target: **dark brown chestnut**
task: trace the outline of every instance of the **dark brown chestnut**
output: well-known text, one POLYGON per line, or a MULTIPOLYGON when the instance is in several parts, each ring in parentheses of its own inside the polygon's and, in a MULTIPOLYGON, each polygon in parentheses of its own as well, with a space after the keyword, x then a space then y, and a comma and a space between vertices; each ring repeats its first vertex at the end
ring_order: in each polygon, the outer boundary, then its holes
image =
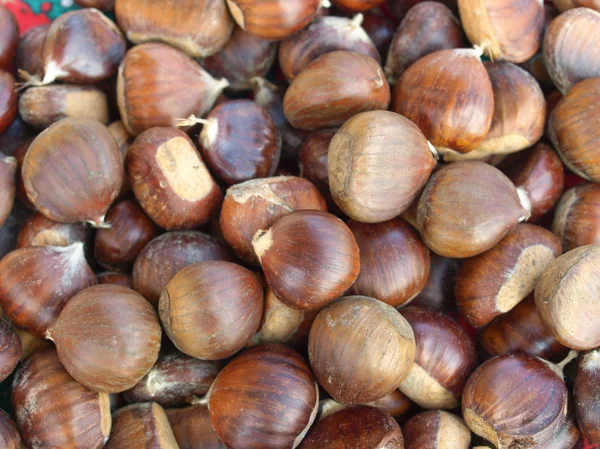
POLYGON ((407 413, 412 407, 412 403, 400 390, 396 389, 389 394, 381 398, 366 405, 368 405, 390 414, 394 418, 399 418, 407 414, 407 413))
POLYGON ((360 296, 347 296, 336 301, 321 311, 314 322, 310 332, 308 350, 311 366, 320 385, 338 402, 345 404, 359 404, 375 401, 395 390, 409 374, 415 357, 415 337, 411 326, 396 309, 376 299, 360 296))
POLYGON ((182 131, 172 128, 152 128, 139 135, 131 145, 127 154, 127 170, 133 191, 140 205, 152 220, 165 230, 188 229, 196 228, 209 221, 212 215, 220 205, 222 198, 222 193, 206 167, 191 139, 182 131))
POLYGON ((18 69, 33 74, 39 74, 43 69, 43 61, 42 52, 45 39, 49 28, 49 24, 44 24, 30 28, 23 33, 19 40, 15 62, 18 69))
POLYGON ((598 3, 598 0, 553 0, 552 3, 556 7, 558 11, 563 12, 569 9, 583 7, 594 9, 600 12, 600 3, 598 3))
POLYGON ((332 3, 336 6, 344 10, 352 12, 362 12, 367 11, 383 3, 386 0, 332 0, 332 3))
MULTIPOLYGON (((23 180, 22 171, 23 162, 26 154, 29 148, 35 137, 30 137, 22 142, 22 143, 15 148, 13 155, 17 160, 17 179, 16 198, 20 200, 25 206, 33 210, 35 208, 27 196, 23 180)), ((27 125, 26 125, 28 129, 32 129, 27 125)), ((22 121, 19 117, 19 122, 23 122, 22 121)))
POLYGON ((19 38, 19 28, 16 18, 8 7, 3 4, 0 7, 0 70, 10 70, 17 51, 17 49, 19 38))
POLYGON ((112 11, 114 8, 116 0, 74 0, 74 3, 82 7, 87 8, 96 8, 103 11, 112 11))
POLYGON ((224 443, 218 437, 210 421, 209 411, 207 405, 195 405, 190 407, 173 409, 166 410, 167 416, 180 449, 227 449, 224 443))
POLYGON ((313 184, 301 177, 276 177, 252 180, 232 186, 227 190, 220 214, 220 222, 221 230, 226 241, 239 257, 247 261, 257 264, 258 259, 254 252, 252 240, 257 231, 271 227, 277 219, 285 215, 298 210, 314 210, 327 211, 327 207, 322 196, 313 184))
POLYGON ((471 440, 471 432, 462 419, 453 414, 442 411, 428 411, 419 414, 411 418, 402 428, 405 442, 405 449, 469 449, 471 440))
POLYGON ((21 437, 17 428, 15 424, 12 420, 4 410, 0 410, 0 446, 6 449, 22 449, 21 437))
POLYGON ((303 358, 297 352, 282 345, 268 344, 247 350, 235 358, 220 372, 209 393, 208 405, 212 424, 217 434, 227 447, 233 449, 273 449, 297 447, 314 421, 318 410, 319 389, 309 367, 303 358))
POLYGON ((82 290, 94 285, 96 281, 94 274, 86 261, 83 249, 83 243, 79 242, 64 247, 50 246, 28 247, 15 250, 7 254, 0 262, 0 306, 9 319, 17 326, 40 337, 44 337, 48 328, 54 324, 66 303, 76 294, 82 290))
POLYGON ((131 275, 123 273, 111 272, 103 272, 96 275, 97 283, 100 285, 104 284, 117 285, 122 286, 128 288, 132 288, 132 279, 131 275))
POLYGON ((359 249, 350 229, 338 218, 331 214, 319 211, 297 211, 282 216, 267 230, 261 230, 256 233, 253 239, 254 250, 262 266, 267 282, 279 300, 290 307, 307 310, 319 310, 339 297, 355 282, 360 270, 359 249))
POLYGON ((21 356, 21 360, 25 359, 34 353, 40 352, 44 350, 52 348, 52 343, 47 340, 37 337, 32 334, 25 331, 19 329, 15 329, 18 335, 21 342, 22 350, 21 356))
POLYGON ((411 303, 411 305, 428 308, 444 312, 454 311, 456 308, 456 302, 454 292, 454 287, 457 273, 461 264, 460 260, 446 258, 431 252, 430 257, 430 267, 429 276, 426 285, 411 303))
POLYGON ((131 289, 115 285, 100 285, 86 289, 79 293, 68 302, 55 324, 48 330, 46 337, 55 343, 61 361, 69 373, 80 383, 96 391, 112 393, 121 392, 133 387, 148 373, 158 358, 161 339, 161 328, 155 311, 148 301, 131 289))
MULTIPOLYGON (((0 382, 4 381, 14 370, 22 355, 22 346, 20 338, 13 328, 11 324, 4 316, 0 316, 0 382)), ((2 442, 1 438, 2 432, 0 432, 0 443, 2 442)), ((0 430, 2 430, 2 426, 0 423, 0 430)), ((0 422, 2 417, 0 415, 0 422)))
POLYGON ((0 69, 0 135, 7 130, 17 116, 17 99, 16 86, 14 78, 11 74, 0 69))
POLYGON ((600 405, 596 399, 597 395, 600 390, 600 348, 580 354, 577 366, 577 372, 575 380, 574 392, 575 398, 575 406, 579 427, 582 433, 589 442, 593 444, 600 444, 600 405))
MULTIPOLYGON (((126 163, 126 159, 129 148, 134 139, 129 133, 122 121, 119 120, 111 123, 108 128, 110 132, 116 140, 118 146, 124 163, 126 163)), ((128 176, 125 176, 125 178, 118 196, 118 200, 124 198, 131 194, 131 184, 128 176)))
POLYGON ((552 227, 553 232, 560 238, 564 252, 566 252, 579 247, 591 244, 600 244, 600 187, 598 184, 587 183, 576 186, 566 191, 560 200, 557 206, 552 227))
POLYGON ((52 125, 33 141, 26 153, 21 172, 27 195, 38 211, 54 221, 63 222, 87 222, 97 227, 105 226, 104 216, 119 192, 124 176, 123 162, 115 140, 105 126, 97 121, 86 119, 67 118, 52 125))
POLYGON ((89 229, 80 223, 61 223, 50 220, 38 212, 36 212, 24 222, 19 233, 17 243, 17 248, 22 248, 30 246, 67 246, 79 242, 86 243, 90 234, 89 229))
POLYGON ((10 214, 14 204, 17 185, 17 159, 11 156, 7 156, 0 152, 0 227, 2 226, 10 214))

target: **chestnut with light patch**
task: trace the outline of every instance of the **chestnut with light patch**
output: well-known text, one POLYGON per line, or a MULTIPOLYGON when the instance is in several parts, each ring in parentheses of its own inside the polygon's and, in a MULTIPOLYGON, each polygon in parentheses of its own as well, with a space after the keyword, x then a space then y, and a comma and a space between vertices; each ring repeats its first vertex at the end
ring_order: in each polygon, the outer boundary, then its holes
POLYGON ((471 432, 462 419, 450 413, 442 411, 428 411, 419 414, 411 418, 402 428, 405 442, 405 449, 469 449, 471 440, 471 432))

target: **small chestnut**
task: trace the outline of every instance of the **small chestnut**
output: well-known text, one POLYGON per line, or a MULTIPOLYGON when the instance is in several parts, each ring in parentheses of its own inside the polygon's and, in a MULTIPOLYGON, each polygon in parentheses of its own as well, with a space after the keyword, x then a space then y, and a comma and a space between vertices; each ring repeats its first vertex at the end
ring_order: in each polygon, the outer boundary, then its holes
POLYGON ((21 441, 21 437, 17 428, 15 424, 5 411, 0 409, 0 446, 5 449, 20 449, 23 447, 21 441))
POLYGON ((43 69, 43 65, 42 52, 45 39, 49 28, 49 24, 44 24, 30 28, 23 33, 19 40, 15 63, 17 68, 32 74, 39 74, 43 69))
POLYGON ((471 440, 471 432, 462 419, 450 413, 442 411, 427 411, 416 415, 406 422, 402 429, 405 443, 405 449, 444 449, 448 448, 457 449, 469 449, 471 440))
POLYGON ((61 223, 53 221, 47 218, 39 212, 35 212, 32 216, 27 219, 22 226, 19 232, 17 243, 17 248, 22 248, 32 246, 68 246, 78 242, 87 243, 90 234, 89 229, 80 223, 61 223))
POLYGON ((574 392, 575 398, 575 406, 579 427, 582 433, 589 442, 593 444, 600 444, 600 405, 597 400, 597 396, 600 389, 600 348, 580 354, 577 366, 577 372, 575 380, 574 392))
POLYGON ((6 156, 0 152, 0 227, 2 226, 10 214, 14 203, 17 185, 17 159, 11 156, 6 156))
POLYGON ((0 134, 4 133, 9 127, 15 119, 17 115, 17 97, 15 79, 11 74, 0 69, 0 134))
POLYGON ((600 185, 596 184, 586 183, 575 186, 566 191, 560 200, 557 206, 552 227, 553 232, 560 238, 564 251, 566 252, 579 247, 591 244, 600 244, 600 185))
MULTIPOLYGON (((4 381, 14 370, 22 355, 22 345, 21 340, 9 321, 4 316, 0 316, 0 382, 4 381)), ((2 432, 0 432, 0 443, 2 442, 1 438, 2 432)), ((0 430, 2 429, 2 425, 0 425, 0 430)), ((0 415, 0 422, 2 417, 0 415)))
POLYGON ((106 284, 117 285, 129 288, 132 288, 132 279, 131 275, 123 273, 111 272, 103 272, 96 275, 97 282, 99 285, 106 284))
POLYGON ((172 409, 166 410, 167 416, 180 449, 226 449, 225 445, 218 437, 210 421, 209 411, 207 405, 195 405, 189 407, 172 409))
POLYGON ((19 27, 16 19, 14 15, 11 11, 5 4, 0 4, 0 70, 10 70, 17 51, 18 42, 19 40, 19 27))

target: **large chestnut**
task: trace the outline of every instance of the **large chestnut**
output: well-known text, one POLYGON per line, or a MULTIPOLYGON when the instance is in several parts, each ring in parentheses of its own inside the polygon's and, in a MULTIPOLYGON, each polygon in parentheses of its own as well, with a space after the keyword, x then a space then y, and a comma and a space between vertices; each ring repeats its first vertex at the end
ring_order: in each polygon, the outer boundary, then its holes
POLYGON ((588 245, 570 251, 564 254, 551 263, 540 278, 535 289, 535 300, 542 319, 559 342, 570 348, 580 350, 590 350, 600 346, 600 317, 597 313, 600 287, 600 278, 597 274, 600 267, 600 245, 588 245))
POLYGON ((0 7, 0 70, 9 70, 16 55, 19 38, 19 28, 16 18, 8 7, 3 4, 0 7))
POLYGON ((559 202, 556 209, 552 229, 555 234, 560 238, 564 251, 566 252, 579 247, 591 244, 600 244, 600 186, 597 184, 586 183, 575 186, 564 193, 559 202))
POLYGON ((161 227, 167 230, 186 229, 193 229, 209 221, 221 202, 223 195, 204 163, 192 141, 184 132, 174 128, 152 128, 139 135, 131 145, 127 154, 127 170, 133 191, 140 205, 152 220, 161 227))
POLYGON ((0 227, 2 226, 10 214, 13 207, 16 192, 17 166, 17 159, 11 156, 6 156, 0 152, 0 227))
POLYGON ((491 81, 480 59, 480 53, 474 49, 439 50, 421 58, 406 70, 396 84, 393 95, 393 110, 411 120, 422 130, 428 140, 442 152, 448 149, 463 153, 467 153, 477 148, 489 133, 494 111, 494 96, 491 81))
POLYGON ((0 446, 6 449, 22 449, 21 437, 17 428, 15 424, 12 420, 4 410, 0 410, 0 446))
POLYGON ((338 218, 331 214, 319 211, 297 211, 282 216, 267 230, 258 231, 253 240, 254 249, 262 266, 267 282, 279 300, 290 307, 307 310, 316 310, 322 308, 342 295, 356 279, 360 271, 359 248, 349 228, 338 218))
POLYGON ((166 287, 159 301, 159 313, 165 332, 178 349, 188 355, 204 360, 220 360, 231 356, 244 347, 256 331, 261 321, 263 310, 263 289, 261 281, 256 274, 239 265, 224 261, 205 261, 188 266, 177 273, 166 287))
MULTIPOLYGON (((22 354, 22 344, 18 335, 8 320, 4 317, 0 315, 0 383, 4 380, 12 373, 20 359, 22 354)), ((0 430, 3 428, 0 424, 0 430)), ((0 436, 3 434, 0 431, 0 436)))
POLYGON ((469 449, 471 440, 471 432, 462 419, 450 413, 442 411, 428 411, 419 414, 411 418, 402 428, 405 441, 405 449, 444 449, 448 448, 459 449, 469 449))
POLYGON ((433 174, 419 200, 417 214, 418 227, 424 242, 428 247, 441 256, 453 258, 471 257, 484 252, 496 245, 512 228, 529 217, 529 210, 522 205, 520 197, 511 181, 496 168, 482 162, 474 161, 464 161, 446 165, 433 174))
POLYGON ((167 416, 176 440, 180 449, 226 449, 225 445, 218 437, 210 421, 209 411, 207 405, 196 405, 188 407, 172 409, 166 410, 167 416))
POLYGON ((37 74, 43 70, 43 61, 42 52, 45 39, 49 28, 49 24, 43 24, 31 28, 25 31, 20 37, 17 52, 15 63, 17 68, 32 74, 37 74))
POLYGON ((68 246, 75 243, 80 242, 86 243, 89 236, 89 229, 80 223, 61 223, 53 221, 47 218, 42 214, 35 212, 32 216, 27 219, 22 226, 19 232, 17 243, 17 248, 22 248, 30 246, 68 246))
POLYGON ((37 210, 50 219, 60 222, 87 222, 96 227, 105 226, 104 218, 108 209, 118 194, 124 178, 124 170, 122 158, 114 138, 104 125, 96 121, 88 119, 68 118, 54 124, 37 136, 28 149, 23 162, 21 173, 27 195, 37 210))
POLYGON ((25 444, 30 448, 67 449, 87 448, 92 449, 101 449, 108 439, 111 429, 111 414, 108 394, 95 392, 75 381, 63 367, 55 350, 52 349, 30 355, 19 367, 12 386, 12 403, 15 410, 16 420, 25 444))
POLYGON ((600 390, 600 348, 582 353, 579 357, 574 389, 575 401, 575 406, 579 428, 587 440, 593 444, 600 444, 600 405, 597 400, 597 395, 600 390))
POLYGON ((99 285, 87 289, 79 293, 68 302, 55 324, 48 330, 46 337, 55 343, 61 361, 69 373, 80 383, 97 391, 112 393, 121 392, 133 387, 137 383, 148 373, 158 358, 161 338, 161 328, 155 311, 148 301, 131 289, 115 285, 99 285))
POLYGON ((387 109, 390 101, 390 90, 382 69, 376 60, 363 54, 346 51, 332 51, 321 56, 306 66, 294 80, 286 92, 283 105, 286 118, 296 128, 312 130, 342 125, 347 120, 360 112, 387 109), (349 73, 354 74, 350 78, 349 73))
POLYGON ((210 390, 208 403, 212 425, 220 439, 231 449, 273 449, 297 447, 312 424, 317 414, 319 393, 318 386, 309 367, 303 358, 297 352, 282 345, 268 344, 247 350, 232 360, 219 374, 210 390))
POLYGON ((0 134, 7 130, 17 116, 17 97, 15 79, 11 74, 0 69, 0 134))
POLYGON ((372 298, 361 296, 349 296, 340 299, 321 311, 314 322, 310 332, 308 350, 311 366, 320 385, 338 402, 345 404, 359 404, 375 401, 395 390, 409 374, 415 358, 415 336, 411 327, 405 318, 391 306, 372 298))

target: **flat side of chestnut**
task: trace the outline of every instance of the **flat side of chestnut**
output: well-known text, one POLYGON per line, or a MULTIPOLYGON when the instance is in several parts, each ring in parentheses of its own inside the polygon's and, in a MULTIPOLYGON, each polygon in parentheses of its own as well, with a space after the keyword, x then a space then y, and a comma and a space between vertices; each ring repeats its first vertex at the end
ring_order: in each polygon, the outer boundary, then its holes
POLYGON ((173 409, 166 410, 167 416, 180 449, 226 449, 225 445, 218 437, 211 424, 209 411, 207 405, 195 405, 190 407, 173 409))
POLYGON ((423 412, 411 418, 402 428, 405 444, 405 449, 420 449, 424 448, 439 449, 469 449, 471 440, 471 432, 462 419, 452 414, 442 411, 430 411, 423 412))

